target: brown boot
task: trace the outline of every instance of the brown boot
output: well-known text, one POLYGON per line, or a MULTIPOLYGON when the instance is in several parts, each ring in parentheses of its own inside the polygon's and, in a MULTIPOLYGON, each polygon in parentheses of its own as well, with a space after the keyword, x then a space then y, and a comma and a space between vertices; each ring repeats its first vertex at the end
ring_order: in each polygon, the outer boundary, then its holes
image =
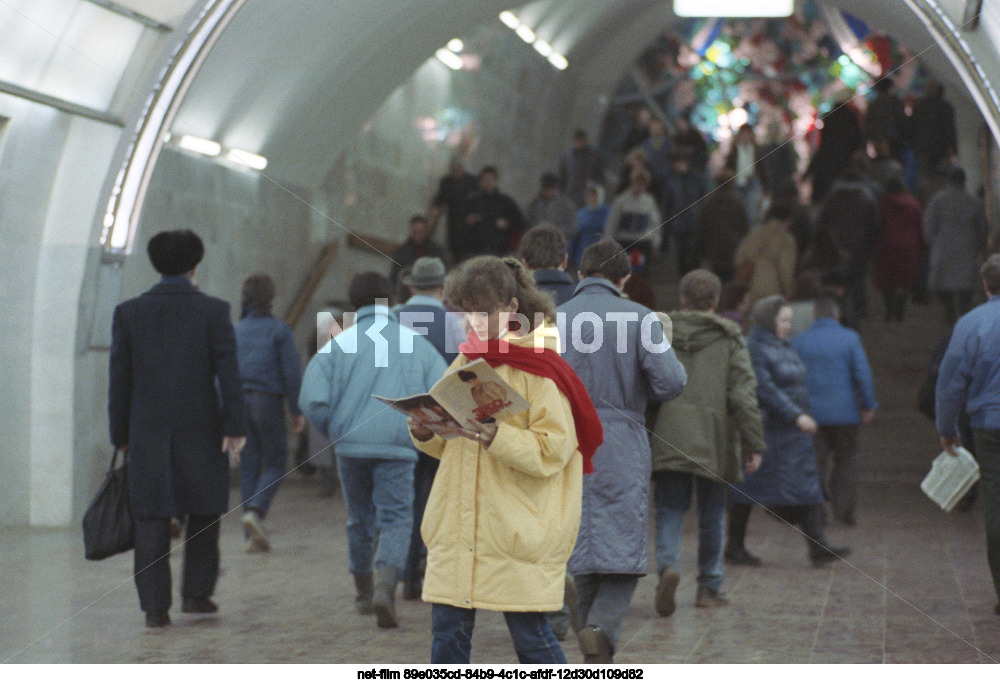
POLYGON ((588 626, 581 629, 578 634, 581 652, 584 656, 584 663, 593 664, 613 663, 613 649, 606 633, 600 627, 588 626))
POLYGON ((361 575, 354 574, 354 581, 356 589, 355 605, 355 609, 359 614, 368 615, 373 613, 372 599, 373 593, 373 574, 361 575))
POLYGON ((398 572, 396 568, 383 565, 377 565, 375 573, 375 584, 372 602, 372 606, 377 618, 377 625, 382 628, 390 628, 398 626, 394 602, 396 586, 398 579, 398 572))
POLYGON ((668 617, 672 615, 676 608, 675 595, 680 579, 679 573, 674 568, 665 568, 660 574, 659 581, 655 593, 655 600, 654 605, 657 612, 660 616, 668 617))

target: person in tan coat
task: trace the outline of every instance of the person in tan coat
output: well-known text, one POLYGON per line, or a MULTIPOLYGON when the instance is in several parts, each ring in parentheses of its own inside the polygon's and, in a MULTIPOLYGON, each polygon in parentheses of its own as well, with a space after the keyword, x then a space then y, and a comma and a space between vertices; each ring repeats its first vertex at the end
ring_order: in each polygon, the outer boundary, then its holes
POLYGON ((770 206, 763 225, 746 236, 737 249, 734 259, 738 278, 741 273, 752 272, 749 279, 748 307, 752 307, 760 299, 777 294, 790 297, 792 293, 797 262, 797 247, 795 239, 789 231, 793 213, 790 205, 780 203, 770 206))
POLYGON ((516 259, 483 256, 466 261, 446 281, 445 296, 458 310, 487 312, 465 314, 471 332, 450 370, 479 358, 485 359, 506 382, 529 401, 531 408, 507 420, 461 429, 461 437, 444 441, 411 417, 409 421, 412 438, 419 449, 441 461, 420 527, 428 552, 422 599, 432 604, 432 663, 469 663, 476 608, 503 611, 520 663, 566 663, 566 659, 544 614, 562 608, 566 567, 580 524, 583 473, 594 470, 590 459, 603 437, 596 411, 580 380, 559 356, 552 299, 536 288, 531 276, 516 259))

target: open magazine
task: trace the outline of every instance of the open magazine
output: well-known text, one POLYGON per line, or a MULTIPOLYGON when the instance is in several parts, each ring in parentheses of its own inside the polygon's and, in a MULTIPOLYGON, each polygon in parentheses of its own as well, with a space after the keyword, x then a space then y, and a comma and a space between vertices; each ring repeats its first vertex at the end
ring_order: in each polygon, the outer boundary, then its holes
POLYGON ((396 398, 374 397, 418 421, 436 434, 446 439, 458 437, 460 428, 477 430, 482 424, 502 421, 529 408, 529 402, 502 379, 486 361, 480 359, 445 374, 431 389, 429 393, 396 398))
POLYGON ((936 457, 932 463, 932 468, 921 484, 921 488, 928 497, 942 508, 945 512, 950 512, 956 504, 980 478, 979 468, 978 464, 971 454, 963 448, 959 447, 957 457, 950 455, 944 451, 936 457))

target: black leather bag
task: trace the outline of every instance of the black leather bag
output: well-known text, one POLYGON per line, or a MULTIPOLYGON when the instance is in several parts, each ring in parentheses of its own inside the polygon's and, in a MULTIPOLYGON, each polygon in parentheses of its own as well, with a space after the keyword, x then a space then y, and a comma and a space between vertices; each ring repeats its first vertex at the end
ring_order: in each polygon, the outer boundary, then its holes
POLYGON ((106 479, 85 513, 82 524, 86 560, 100 560, 134 548, 134 523, 129 504, 127 477, 127 459, 123 453, 122 466, 115 468, 118 452, 114 451, 111 463, 106 479))

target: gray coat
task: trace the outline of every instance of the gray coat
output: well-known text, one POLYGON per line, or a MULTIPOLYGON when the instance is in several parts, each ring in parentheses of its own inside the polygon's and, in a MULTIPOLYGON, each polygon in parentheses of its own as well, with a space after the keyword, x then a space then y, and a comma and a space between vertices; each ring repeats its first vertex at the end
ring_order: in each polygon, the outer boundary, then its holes
POLYGON ((979 271, 980 255, 986 253, 988 228, 984 207, 980 200, 968 194, 960 187, 949 185, 931 198, 925 211, 924 224, 925 235, 930 248, 928 286, 930 290, 945 291, 977 290, 982 286, 979 271))
POLYGON ((660 322, 648 308, 624 298, 611 282, 603 278, 592 277, 581 280, 572 299, 558 308, 563 357, 574 369, 587 389, 599 414, 604 432, 604 442, 594 455, 594 472, 584 477, 581 523, 575 547, 569 562, 569 572, 575 575, 598 573, 645 575, 648 563, 648 507, 651 466, 649 439, 645 430, 644 414, 648 400, 671 400, 680 394, 686 383, 685 369, 665 340, 660 322), (599 318, 604 323, 595 329, 601 330, 603 343, 591 353, 588 347, 596 341, 594 320, 599 318), (622 322, 607 318, 609 313, 628 314, 633 320, 622 322), (586 319, 573 320, 580 314, 588 314, 586 319), (642 330, 647 329, 644 345, 642 330), (620 323, 623 335, 617 334, 620 323))

